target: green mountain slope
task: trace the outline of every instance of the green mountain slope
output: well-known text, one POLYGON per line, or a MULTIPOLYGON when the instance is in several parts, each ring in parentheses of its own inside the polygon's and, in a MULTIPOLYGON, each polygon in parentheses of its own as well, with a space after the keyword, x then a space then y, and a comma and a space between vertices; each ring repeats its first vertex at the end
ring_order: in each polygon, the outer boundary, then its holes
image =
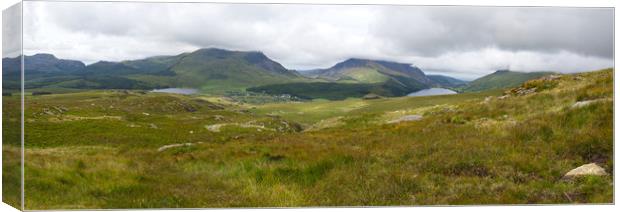
POLYGON ((503 70, 499 70, 495 72, 477 79, 460 88, 459 90, 465 92, 475 92, 493 89, 497 89, 513 87, 517 86, 528 80, 538 78, 543 76, 552 74, 552 72, 530 72, 528 73, 503 70))
POLYGON ((314 77, 334 81, 351 81, 361 83, 370 83, 385 82, 391 79, 398 81, 402 79, 407 79, 411 81, 415 81, 422 86, 427 86, 431 84, 431 81, 420 69, 409 64, 386 61, 352 58, 337 64, 330 68, 314 70, 310 72, 314 77))
POLYGON ((421 70, 408 64, 385 61, 352 58, 339 63, 328 69, 318 69, 300 72, 307 77, 328 81, 326 82, 298 83, 287 83, 254 87, 247 90, 258 92, 263 92, 273 94, 289 94, 304 98, 321 98, 333 100, 338 100, 350 97, 361 97, 368 94, 375 94, 383 96, 403 96, 415 91, 427 88, 434 84, 421 70))
POLYGON ((462 80, 451 77, 446 76, 442 75, 427 75, 428 78, 432 81, 438 85, 442 87, 453 88, 457 87, 462 86, 468 83, 467 81, 462 80))
POLYGON ((230 51, 218 49, 202 49, 181 57, 169 70, 177 74, 170 82, 173 86, 201 88, 203 90, 209 92, 214 92, 232 90, 244 90, 245 88, 269 84, 292 82, 310 81, 294 71, 288 70, 278 63, 271 60, 262 53, 258 52, 248 52, 230 51))
MULTIPOLYGON (((26 69, 26 89, 35 89, 67 88, 74 89, 146 89, 170 87, 187 87, 198 88, 207 93, 219 93, 229 91, 242 91, 246 88, 269 84, 317 81, 303 77, 296 72, 285 68, 260 52, 231 51, 222 49, 208 48, 172 56, 159 56, 136 60, 117 62, 102 61, 86 66, 79 61, 61 60, 49 54, 40 54, 25 57, 29 68, 26 69)), ((3 65, 5 80, 5 88, 15 89, 19 88, 19 58, 4 58, 3 65)))

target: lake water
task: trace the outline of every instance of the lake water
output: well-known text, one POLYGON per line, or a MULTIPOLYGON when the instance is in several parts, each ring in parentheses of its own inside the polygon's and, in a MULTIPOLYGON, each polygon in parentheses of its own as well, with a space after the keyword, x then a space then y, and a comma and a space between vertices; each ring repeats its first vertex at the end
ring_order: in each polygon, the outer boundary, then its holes
POLYGON ((425 96, 444 95, 456 94, 458 93, 452 90, 441 88, 431 88, 429 89, 425 89, 408 94, 407 96, 425 96))
POLYGON ((150 92, 153 92, 166 93, 183 94, 188 95, 197 93, 198 91, 197 89, 185 88, 166 88, 164 89, 155 89, 150 92))

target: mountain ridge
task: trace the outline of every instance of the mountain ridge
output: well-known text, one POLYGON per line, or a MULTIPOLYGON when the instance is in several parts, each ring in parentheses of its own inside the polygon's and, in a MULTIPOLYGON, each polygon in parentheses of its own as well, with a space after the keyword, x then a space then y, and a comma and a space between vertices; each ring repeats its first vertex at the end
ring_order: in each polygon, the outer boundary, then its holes
POLYGON ((498 70, 492 73, 476 79, 459 88, 459 91, 466 92, 477 92, 486 90, 497 89, 502 89, 517 86, 526 81, 548 75, 554 74, 554 72, 523 72, 511 70, 498 70))
MULTIPOLYGON (((154 56, 135 60, 126 60, 118 62, 106 61, 100 61, 87 65, 80 61, 59 59, 51 54, 40 53, 30 56, 24 56, 26 65, 26 86, 30 88, 49 87, 82 88, 120 88, 124 89, 131 88, 147 89, 169 87, 186 87, 203 88, 220 92, 231 90, 242 90, 248 87, 283 82, 295 82, 302 81, 306 79, 295 71, 287 69, 280 64, 272 60, 263 53, 258 51, 235 51, 213 48, 203 48, 194 51, 173 55, 154 56), (141 86, 108 86, 104 83, 109 83, 111 78, 141 86), (47 81, 44 83, 35 83, 31 81, 47 81)), ((3 76, 16 75, 6 78, 17 83, 9 82, 5 88, 18 89, 21 56, 14 58, 3 58, 3 76)))
POLYGON ((350 58, 332 66, 332 67, 325 69, 315 69, 310 71, 310 76, 314 75, 317 78, 321 78, 333 81, 352 79, 363 82, 368 82, 362 77, 357 77, 356 72, 369 71, 367 70, 358 70, 364 68, 373 69, 380 74, 389 76, 404 76, 412 78, 423 84, 429 85, 431 84, 431 80, 427 78, 425 74, 418 68, 407 63, 403 63, 381 60, 377 60, 357 58, 350 58))
MULTIPOLYGON (((527 80, 550 74, 553 72, 520 72, 509 70, 499 70, 470 82, 443 75, 427 75, 419 68, 411 64, 380 60, 357 58, 350 58, 335 64, 329 68, 298 72, 286 68, 260 51, 240 51, 215 48, 203 48, 190 52, 186 52, 175 55, 162 55, 133 60, 124 60, 119 62, 107 61, 100 61, 87 65, 77 60, 59 59, 54 54, 40 53, 29 56, 25 54, 26 89, 52 87, 86 89, 148 89, 174 87, 190 87, 200 89, 206 92, 220 92, 253 90, 269 92, 275 90, 279 92, 286 92, 285 88, 292 86, 299 86, 310 89, 321 89, 322 86, 337 89, 352 89, 344 93, 360 96, 371 94, 390 96, 400 96, 426 88, 439 87, 454 89, 460 92, 474 92, 492 89, 499 89, 514 86, 527 80)), ((18 89, 20 77, 19 73, 20 57, 3 58, 3 75, 6 79, 5 88, 18 89)), ((315 94, 320 91, 310 91, 315 94)))

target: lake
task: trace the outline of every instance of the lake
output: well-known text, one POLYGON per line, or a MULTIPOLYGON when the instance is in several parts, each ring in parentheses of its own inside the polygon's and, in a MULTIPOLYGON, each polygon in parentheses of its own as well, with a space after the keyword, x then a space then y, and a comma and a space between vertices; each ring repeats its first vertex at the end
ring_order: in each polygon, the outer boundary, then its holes
POLYGON ((150 92, 153 92, 164 93, 183 94, 188 95, 197 93, 198 91, 197 89, 185 88, 166 88, 164 89, 155 89, 150 92))
POLYGON ((441 88, 431 88, 429 89, 425 89, 408 94, 407 96, 426 96, 443 95, 447 95, 456 94, 458 93, 452 90, 441 88))

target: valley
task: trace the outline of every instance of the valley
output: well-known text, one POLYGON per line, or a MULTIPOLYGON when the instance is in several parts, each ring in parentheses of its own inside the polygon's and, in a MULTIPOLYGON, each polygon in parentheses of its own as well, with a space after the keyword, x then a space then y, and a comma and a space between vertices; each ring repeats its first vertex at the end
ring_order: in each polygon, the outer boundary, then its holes
MULTIPOLYGON (((308 78, 292 73, 289 83, 303 83, 299 94, 269 91, 246 92, 219 87, 221 92, 204 92, 205 86, 199 86, 200 92, 191 94, 150 92, 151 86, 139 89, 66 88, 52 84, 27 90, 25 97, 25 191, 30 197, 25 203, 27 209, 145 208, 353 206, 440 205, 611 202, 613 197, 613 176, 586 176, 571 180, 563 180, 564 174, 574 168, 592 162, 599 164, 608 173, 613 173, 613 69, 607 69, 577 74, 540 75, 507 88, 495 87, 478 92, 467 92, 449 95, 407 97, 409 90, 403 95, 389 96, 405 86, 392 90, 379 88, 400 79, 397 75, 365 75, 359 79, 373 78, 368 85, 344 76, 339 79, 308 78), (362 86, 351 90, 336 87, 340 94, 310 92, 313 83, 325 83, 315 87, 329 90, 325 84, 362 86), (384 91, 376 98, 363 98, 367 91, 384 91), (46 95, 32 95, 34 91, 55 90, 46 95), (382 84, 379 78, 390 78, 382 84)), ((19 138, 19 112, 11 109, 18 107, 20 95, 3 95, 3 129, 4 181, 11 182, 19 177, 19 138)), ((156 78, 167 84, 193 75, 187 67, 187 75, 177 75, 178 79, 143 75, 121 76, 130 79, 156 78)), ((290 75, 273 64, 261 64, 275 72, 290 75)), ((18 187, 5 182, 5 190, 15 192, 18 187)), ((164 64, 175 58, 150 58, 164 64)), ((235 77, 229 76, 210 86, 215 87, 235 77)), ((381 63, 363 61, 373 67, 385 68, 381 63)), ((10 195, 6 201, 19 201, 10 195)), ((285 84, 266 84, 295 88, 285 84)), ((262 77, 263 82, 277 79, 262 77)), ((186 67, 199 65, 187 62, 186 67)))

